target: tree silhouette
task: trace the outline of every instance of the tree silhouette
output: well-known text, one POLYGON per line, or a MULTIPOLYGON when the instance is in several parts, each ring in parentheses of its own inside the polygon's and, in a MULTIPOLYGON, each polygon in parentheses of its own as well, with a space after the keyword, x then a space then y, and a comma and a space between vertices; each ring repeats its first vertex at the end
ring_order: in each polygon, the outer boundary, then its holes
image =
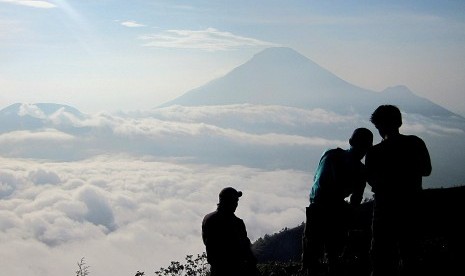
POLYGON ((78 268, 75 273, 76 273, 76 276, 88 276, 90 272, 89 271, 90 266, 87 265, 83 256, 79 262, 77 262, 78 268))

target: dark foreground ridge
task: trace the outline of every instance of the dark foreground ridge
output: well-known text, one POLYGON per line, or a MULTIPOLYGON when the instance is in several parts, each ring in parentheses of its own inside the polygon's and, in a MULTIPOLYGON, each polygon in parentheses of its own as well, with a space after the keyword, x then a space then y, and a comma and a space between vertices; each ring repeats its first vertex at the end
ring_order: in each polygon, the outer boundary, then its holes
MULTIPOLYGON (((422 221, 423 226, 421 255, 422 267, 422 275, 465 275, 465 229, 463 218, 463 210, 465 210, 465 186, 448 188, 424 189, 424 195, 422 221)), ((303 223, 295 228, 286 228, 272 235, 266 235, 253 243, 253 250, 257 257, 260 264, 265 268, 280 272, 275 275, 299 275, 300 259, 302 252, 301 240, 305 224, 303 223)), ((373 202, 368 201, 361 204, 359 208, 354 210, 354 219, 349 236, 348 243, 344 256, 345 269, 346 275, 356 275, 360 276, 369 275, 370 270, 369 253, 371 234, 371 222, 373 202)))

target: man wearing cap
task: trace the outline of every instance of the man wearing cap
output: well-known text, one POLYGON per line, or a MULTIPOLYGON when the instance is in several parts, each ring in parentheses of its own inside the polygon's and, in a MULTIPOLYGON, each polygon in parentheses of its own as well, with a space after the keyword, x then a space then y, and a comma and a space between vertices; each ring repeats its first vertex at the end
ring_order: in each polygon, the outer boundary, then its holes
POLYGON ((319 275, 321 268, 320 260, 326 255, 329 275, 337 275, 340 271, 340 258, 343 252, 347 230, 348 204, 344 199, 350 196, 350 205, 359 205, 362 199, 366 181, 365 169, 361 160, 373 143, 373 135, 371 131, 365 128, 356 128, 349 140, 350 148, 346 150, 339 148, 330 149, 325 151, 321 158, 315 174, 312 188, 310 194, 310 204, 306 211, 307 219, 303 237, 303 246, 302 265, 304 270, 310 275, 319 275))
POLYGON ((234 213, 238 205, 238 199, 242 196, 242 192, 231 187, 227 187, 222 190, 219 195, 219 202, 217 205, 217 210, 205 216, 202 223, 202 238, 206 247, 207 259, 211 267, 211 276, 238 276, 257 275, 258 271, 256 267, 256 259, 251 250, 251 243, 247 235, 246 228, 243 220, 237 217, 234 213))

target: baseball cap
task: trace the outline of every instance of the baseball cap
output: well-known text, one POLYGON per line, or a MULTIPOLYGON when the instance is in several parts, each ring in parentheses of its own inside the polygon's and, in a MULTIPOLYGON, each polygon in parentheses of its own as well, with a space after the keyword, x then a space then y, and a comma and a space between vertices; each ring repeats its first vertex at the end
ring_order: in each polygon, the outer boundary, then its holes
POLYGON ((220 201, 223 200, 233 199, 237 199, 242 196, 242 192, 235 189, 231 187, 227 187, 225 188, 220 191, 219 196, 220 201))

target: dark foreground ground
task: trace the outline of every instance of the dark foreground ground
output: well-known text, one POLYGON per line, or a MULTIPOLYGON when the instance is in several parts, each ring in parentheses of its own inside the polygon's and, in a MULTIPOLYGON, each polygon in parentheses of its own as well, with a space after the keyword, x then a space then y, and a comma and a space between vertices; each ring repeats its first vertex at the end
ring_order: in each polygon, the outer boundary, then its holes
MULTIPOLYGON (((465 186, 451 188, 435 189, 428 189, 424 191, 424 203, 422 207, 422 221, 424 231, 421 236, 422 241, 420 254, 421 268, 419 275, 428 276, 461 276, 465 275, 465 186)), ((304 226, 304 224, 290 229, 285 228, 281 232, 261 238, 253 244, 253 249, 259 259, 259 268, 263 275, 285 276, 294 275, 303 275, 300 271, 300 258, 302 250, 301 240, 304 226)), ((370 274, 370 264, 368 255, 371 236, 371 217, 373 204, 369 201, 362 204, 355 214, 356 219, 350 232, 347 253, 344 258, 344 276, 364 276, 370 274)), ((321 272, 321 276, 326 275, 321 272)))

